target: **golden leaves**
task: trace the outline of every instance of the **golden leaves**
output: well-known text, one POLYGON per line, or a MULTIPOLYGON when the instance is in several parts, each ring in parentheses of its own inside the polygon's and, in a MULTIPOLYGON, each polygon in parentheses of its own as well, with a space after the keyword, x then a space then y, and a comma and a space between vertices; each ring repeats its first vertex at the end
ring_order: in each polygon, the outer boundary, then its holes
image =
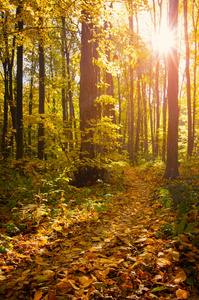
POLYGON ((42 290, 40 290, 36 292, 34 296, 34 300, 40 300, 41 299, 43 294, 42 290))
POLYGON ((188 291, 180 289, 179 288, 176 292, 176 295, 177 299, 188 299, 190 294, 189 293, 188 291))
POLYGON ((38 265, 45 266, 49 265, 47 264, 49 263, 44 262, 42 257, 38 256, 36 256, 35 261, 38 265))
POLYGON ((184 282, 187 278, 186 274, 185 274, 184 270, 181 270, 176 276, 174 279, 174 283, 178 283, 176 284, 184 282))
MULTIPOLYGON (((38 229, 37 234, 19 236, 14 239, 15 245, 12 253, 6 254, 7 260, 5 266, 2 262, 0 277, 4 283, 0 286, 0 292, 4 298, 18 292, 23 299, 25 289, 32 289, 31 300, 56 300, 59 296, 68 299, 102 299, 108 297, 115 299, 159 299, 163 300, 169 298, 188 299, 190 290, 193 286, 194 276, 198 279, 199 267, 199 251, 190 240, 190 235, 184 235, 180 233, 179 238, 175 240, 158 235, 160 227, 166 225, 165 216, 172 220, 167 210, 165 214, 157 213, 159 206, 149 202, 149 191, 142 178, 137 177, 130 168, 128 175, 132 181, 125 191, 116 192, 107 209, 98 213, 90 201, 84 210, 77 209, 69 214, 70 209, 62 205, 59 206, 60 212, 49 225, 46 220, 38 229)), ((178 229, 181 233, 183 224, 178 229)))

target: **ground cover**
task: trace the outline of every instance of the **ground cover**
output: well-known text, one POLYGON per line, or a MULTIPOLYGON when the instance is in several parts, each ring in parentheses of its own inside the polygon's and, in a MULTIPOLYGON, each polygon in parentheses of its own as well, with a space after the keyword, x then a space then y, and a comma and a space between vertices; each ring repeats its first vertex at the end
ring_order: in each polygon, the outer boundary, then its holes
POLYGON ((91 187, 80 188, 70 187, 63 183, 56 187, 48 180, 41 180, 37 172, 31 179, 28 189, 26 183, 27 177, 18 174, 18 190, 12 181, 8 181, 9 172, 2 174, 1 212, 0 279, 0 299, 32 299, 36 300, 97 299, 199 299, 199 276, 199 242, 198 211, 199 179, 196 162, 181 166, 181 178, 173 182, 163 180, 164 167, 160 164, 148 164, 141 167, 125 167, 118 177, 111 180, 108 185, 100 181, 91 187), (32 196, 37 189, 37 194, 33 200, 32 196))

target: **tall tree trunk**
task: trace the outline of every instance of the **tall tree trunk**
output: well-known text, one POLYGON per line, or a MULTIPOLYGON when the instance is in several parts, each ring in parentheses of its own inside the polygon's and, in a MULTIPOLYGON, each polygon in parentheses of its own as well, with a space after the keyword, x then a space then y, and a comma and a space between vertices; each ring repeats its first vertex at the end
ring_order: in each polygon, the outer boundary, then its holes
POLYGON ((159 91, 159 61, 159 57, 157 58, 156 69, 156 77, 155 86, 156 102, 156 132, 155 149, 155 157, 158 157, 159 151, 159 137, 160 121, 160 116, 159 112, 160 108, 159 91))
POLYGON ((4 72, 4 115, 3 124, 2 141, 2 148, 1 148, 3 159, 6 159, 9 155, 9 150, 7 141, 8 127, 8 82, 7 73, 6 69, 7 65, 6 63, 3 64, 4 72))
POLYGON ((137 74, 138 72, 137 87, 137 118, 136 135, 135 147, 135 151, 136 159, 138 154, 139 148, 140 135, 141 111, 141 86, 140 88, 141 82, 141 72, 140 59, 138 59, 138 69, 137 74))
POLYGON ((148 100, 149 106, 149 112, 150 122, 151 136, 152 152, 153 158, 154 156, 154 136, 153 123, 152 110, 151 97, 151 93, 152 77, 152 69, 151 71, 152 67, 152 59, 150 56, 149 76, 149 96, 148 100))
POLYGON ((165 162, 166 148, 166 125, 167 117, 166 119, 167 113, 167 102, 166 87, 167 71, 166 62, 164 59, 165 70, 164 79, 163 96, 163 135, 162 152, 162 161, 165 162))
MULTIPOLYGON (((33 89, 34 79, 35 69, 35 65, 34 48, 32 51, 31 61, 30 84, 29 102, 29 116, 33 115, 32 114, 33 96, 33 89)), ((31 156, 32 148, 32 129, 31 122, 28 127, 28 153, 29 157, 31 156)))
MULTIPOLYGON (((30 82, 30 86, 29 101, 29 116, 33 115, 32 114, 32 110, 33 96, 33 77, 31 74, 30 82)), ((31 156, 32 148, 31 150, 32 142, 32 128, 31 124, 29 124, 28 129, 28 155, 31 156)))
POLYGON ((82 13, 82 22, 81 45, 80 75, 80 96, 79 100, 80 116, 81 143, 80 152, 80 160, 84 163, 82 167, 80 166, 77 171, 75 175, 75 182, 77 186, 83 186, 95 182, 97 178, 97 169, 90 164, 89 165, 89 160, 95 157, 94 145, 93 140, 93 127, 91 123, 94 120, 96 120, 96 108, 94 102, 97 96, 97 86, 96 86, 93 61, 93 44, 92 40, 93 36, 92 32, 93 26, 91 19, 87 11, 83 10, 82 13))
POLYGON ((178 163, 178 120, 179 116, 178 105, 178 67, 177 44, 177 38, 178 16, 178 0, 170 0, 169 15, 169 23, 170 29, 173 34, 175 42, 168 55, 168 125, 167 148, 167 157, 166 168, 164 178, 170 179, 175 179, 179 176, 178 163))
POLYGON ((10 150, 9 150, 11 147, 13 143, 13 136, 14 136, 16 140, 16 116, 17 114, 16 109, 16 105, 14 104, 13 93, 13 70, 15 51, 15 43, 16 37, 14 36, 12 41, 12 45, 11 56, 9 52, 10 44, 9 46, 8 30, 7 26, 8 22, 7 12, 1 14, 2 18, 2 19, 3 41, 5 49, 5 59, 3 63, 4 75, 4 109, 5 107, 4 116, 5 120, 4 124, 4 128, 5 132, 3 133, 2 140, 3 145, 2 146, 3 153, 3 158, 5 159, 9 156, 10 150), (8 142, 9 137, 5 135, 7 135, 7 122, 8 122, 6 110, 8 109, 8 105, 9 103, 11 115, 13 131, 9 141, 8 142))
POLYGON ((73 127, 76 127, 73 125, 75 121, 74 120, 75 116, 74 107, 72 99, 72 93, 71 82, 70 65, 70 55, 67 45, 66 47, 66 51, 67 67, 67 71, 68 87, 69 105, 69 111, 70 115, 69 117, 70 135, 70 141, 71 139, 70 148, 74 149, 73 138, 73 127))
POLYGON ((148 152, 148 129, 147 122, 148 124, 147 109, 146 93, 146 82, 144 82, 143 85, 143 98, 144 114, 144 151, 146 155, 148 152))
MULTIPOLYGON (((23 103, 23 53, 23 45, 18 45, 17 48, 17 122, 16 143, 16 159, 21 159, 23 156, 23 103)), ((21 18, 22 9, 22 5, 20 3, 19 5, 16 14, 17 18, 21 18)), ((18 27, 19 33, 22 31, 23 27, 23 21, 18 20, 18 27)))
MULTIPOLYGON (((134 154, 134 70, 131 64, 132 57, 131 56, 129 57, 130 61, 130 109, 129 113, 130 117, 129 120, 130 124, 129 129, 129 147, 128 145, 129 151, 129 155, 131 160, 133 160, 134 154)), ((130 39, 130 44, 132 47, 133 43, 133 21, 133 12, 131 12, 129 17, 129 21, 130 39)), ((131 8, 132 10, 132 7, 131 8)))
MULTIPOLYGON (((65 84, 66 76, 66 54, 66 36, 65 21, 65 17, 61 17, 62 23, 62 104, 63 122, 63 132, 66 138, 67 138, 67 130, 68 112, 68 107, 66 97, 66 82, 65 84)), ((66 142, 64 142, 63 146, 63 150, 66 151, 68 147, 68 143, 66 142)))
POLYGON ((183 0, 184 14, 184 29, 185 37, 186 55, 186 70, 187 88, 187 100, 188 118, 188 155, 191 156, 193 148, 192 150, 192 147, 193 143, 192 142, 192 121, 191 102, 191 98, 190 81, 189 62, 190 53, 189 48, 188 28, 187 19, 187 0, 183 0))
POLYGON ((192 145, 192 149, 194 148, 195 132, 195 125, 196 107, 196 100, 197 82, 197 61, 198 51, 197 36, 199 17, 199 5, 195 2, 197 1, 193 0, 192 7, 192 19, 194 31, 194 74, 193 93, 193 128, 192 145), (195 4, 197 12, 196 17, 194 14, 195 4))
MULTIPOLYGON (((121 116, 122 111, 121 104, 121 100, 120 85, 120 77, 121 76, 117 75, 118 88, 118 92, 119 106, 119 117, 118 124, 120 127, 119 127, 120 143, 122 146, 121 128, 121 116)), ((121 146, 119 146, 119 152, 121 155, 122 151, 121 146)))
POLYGON ((97 93, 96 83, 94 81, 95 75, 94 77, 93 54, 93 46, 91 41, 92 37, 92 28, 93 26, 87 12, 83 11, 82 14, 84 19, 82 22, 81 50, 80 73, 80 97, 79 101, 80 113, 80 129, 82 133, 81 138, 81 152, 80 159, 87 158, 94 158, 94 146, 92 142, 93 134, 92 127, 89 121, 95 119, 96 113, 96 109, 94 105, 94 100, 96 99, 97 93))
POLYGON ((45 135, 44 128, 43 116, 42 116, 45 112, 45 105, 44 107, 45 101, 45 85, 44 81, 45 73, 45 64, 44 51, 42 43, 43 42, 40 38, 39 45, 39 109, 40 119, 38 131, 38 157, 40 160, 44 159, 44 145, 45 147, 44 139, 45 135))

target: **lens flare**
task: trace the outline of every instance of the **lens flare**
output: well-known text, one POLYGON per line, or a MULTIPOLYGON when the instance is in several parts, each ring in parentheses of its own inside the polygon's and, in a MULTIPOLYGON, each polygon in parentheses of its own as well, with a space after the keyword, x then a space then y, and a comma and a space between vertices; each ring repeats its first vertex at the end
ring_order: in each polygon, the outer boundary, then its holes
POLYGON ((157 49, 160 53, 167 54, 171 49, 174 45, 174 38, 173 34, 169 29, 168 27, 162 27, 158 36, 157 37, 157 49))

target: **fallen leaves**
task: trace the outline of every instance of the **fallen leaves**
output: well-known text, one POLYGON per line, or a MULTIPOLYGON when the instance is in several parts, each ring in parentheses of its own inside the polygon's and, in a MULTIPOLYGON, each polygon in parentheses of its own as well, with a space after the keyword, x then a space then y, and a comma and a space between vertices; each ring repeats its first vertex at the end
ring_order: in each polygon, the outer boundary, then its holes
MULTIPOLYGON (((50 225, 45 222, 36 234, 14 237, 14 247, 11 252, 4 255, 5 262, 1 264, 0 280, 3 282, 0 286, 0 295, 6 299, 16 294, 19 299, 46 300, 71 299, 75 300, 106 299, 134 299, 138 300, 167 299, 188 299, 193 287, 194 278, 199 278, 199 250, 190 242, 189 235, 182 235, 182 230, 185 226, 182 221, 175 231, 180 233, 179 238, 175 240, 158 236, 159 228, 167 223, 162 218, 171 218, 167 210, 162 215, 157 213, 157 209, 160 209, 160 205, 155 203, 149 205, 150 194, 154 187, 151 182, 147 183, 137 176, 133 168, 129 168, 126 172, 128 178, 132 181, 132 185, 124 192, 115 192, 115 197, 111 201, 107 210, 98 212, 90 206, 83 212, 76 210, 71 218, 69 214, 69 209, 62 205, 64 219, 60 215, 50 225)), ((193 291, 198 292, 197 284, 193 291)), ((195 224, 191 229, 195 229, 195 224)))
POLYGON ((177 284, 184 282, 187 278, 186 274, 185 274, 184 270, 181 270, 176 276, 174 279, 174 283, 178 283, 177 284))
POLYGON ((180 289, 179 288, 176 292, 176 295, 177 299, 188 299, 190 294, 188 291, 180 289))
POLYGON ((43 294, 42 290, 40 290, 36 292, 34 296, 34 300, 40 300, 41 299, 43 294))

